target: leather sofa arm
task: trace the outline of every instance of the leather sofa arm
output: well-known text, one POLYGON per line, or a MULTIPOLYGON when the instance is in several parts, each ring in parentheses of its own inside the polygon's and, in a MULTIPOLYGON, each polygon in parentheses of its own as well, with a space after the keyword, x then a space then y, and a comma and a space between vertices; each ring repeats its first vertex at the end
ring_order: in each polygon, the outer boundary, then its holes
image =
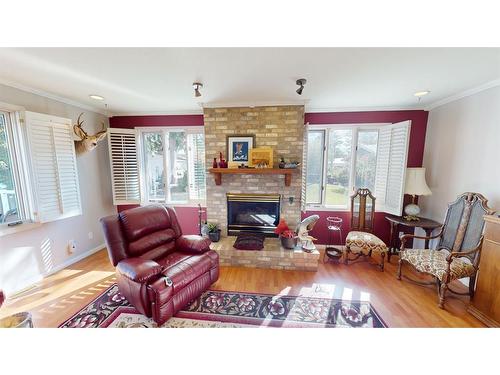
POLYGON ((210 250, 210 245, 211 243, 210 239, 196 235, 181 235, 176 241, 176 249, 181 252, 202 253, 206 252, 206 251, 210 250))
POLYGON ((129 258, 119 262, 116 269, 121 274, 127 278, 131 280, 136 282, 143 283, 147 282, 157 275, 161 275, 162 271, 162 267, 156 262, 152 260, 147 260, 139 258, 129 258))

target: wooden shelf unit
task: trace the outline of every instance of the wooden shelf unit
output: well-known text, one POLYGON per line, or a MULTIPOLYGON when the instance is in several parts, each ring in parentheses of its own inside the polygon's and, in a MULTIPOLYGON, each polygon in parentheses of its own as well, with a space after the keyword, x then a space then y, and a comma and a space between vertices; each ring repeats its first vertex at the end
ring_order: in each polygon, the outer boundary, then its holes
POLYGON ((214 174, 214 177, 216 185, 221 185, 222 181, 222 174, 258 174, 262 175, 264 174, 281 175, 285 175, 285 186, 290 186, 291 184, 292 175, 296 169, 265 168, 210 168, 208 172, 214 174))

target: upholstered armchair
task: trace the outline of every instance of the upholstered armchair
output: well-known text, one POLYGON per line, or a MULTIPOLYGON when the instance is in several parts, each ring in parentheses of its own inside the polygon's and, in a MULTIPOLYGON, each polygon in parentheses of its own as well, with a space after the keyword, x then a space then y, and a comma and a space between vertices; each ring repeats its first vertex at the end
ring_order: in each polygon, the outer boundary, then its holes
POLYGON ((157 204, 130 209, 101 219, 109 256, 112 263, 116 268, 117 283, 120 292, 138 311, 154 320, 160 326, 192 300, 196 298, 219 278, 219 258, 217 253, 210 249, 210 240, 196 235, 183 235, 175 211, 172 207, 157 204))
POLYGON ((445 219, 444 225, 436 235, 428 236, 421 236, 409 234, 401 236, 401 244, 400 257, 397 274, 397 278, 401 281, 403 264, 408 264, 417 272, 429 275, 434 278, 434 282, 422 282, 403 276, 416 283, 423 285, 436 284, 440 308, 444 308, 446 294, 448 290, 453 293, 472 297, 474 293, 483 236, 484 221, 483 216, 495 213, 487 205, 487 199, 480 194, 468 192, 461 195, 453 202, 449 204, 445 219), (415 248, 407 249, 406 244, 409 239, 438 240, 438 244, 436 250, 415 248), (468 292, 464 293, 458 292, 450 288, 449 284, 454 280, 470 277, 468 292))
POLYGON ((384 271, 384 260, 388 249, 385 243, 379 238, 373 234, 375 207, 375 198, 371 193, 369 189, 359 188, 351 198, 351 229, 346 238, 346 242, 344 258, 344 262, 346 265, 350 262, 354 261, 361 257, 366 258, 371 257, 372 252, 379 252, 381 259, 378 265, 380 270, 384 271))

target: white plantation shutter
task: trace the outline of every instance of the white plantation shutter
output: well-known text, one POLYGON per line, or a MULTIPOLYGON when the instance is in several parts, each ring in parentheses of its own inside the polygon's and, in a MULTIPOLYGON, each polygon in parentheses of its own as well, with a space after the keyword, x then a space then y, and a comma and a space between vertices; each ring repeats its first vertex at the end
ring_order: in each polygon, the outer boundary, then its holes
POLYGON ((48 222, 82 214, 77 167, 72 130, 71 120, 32 112, 26 112, 25 117, 31 164, 33 172, 33 195, 35 207, 34 214, 35 221, 42 222, 48 222))
POLYGON ((141 195, 139 165, 139 160, 137 148, 137 135, 135 129, 130 129, 108 128, 108 142, 112 182, 113 201, 114 205, 131 204, 141 204, 141 195))
POLYGON ((307 195, 307 168, 308 146, 308 141, 309 123, 304 124, 303 144, 302 167, 302 175, 301 198, 301 211, 304 212, 306 211, 307 201, 306 203, 307 195))
POLYGON ((205 159, 205 150, 204 135, 201 133, 190 133, 187 135, 188 147, 188 158, 189 166, 188 164, 189 180, 189 194, 190 200, 205 200, 206 194, 205 159))
POLYGON ((404 186, 406 170, 410 127, 411 121, 403 121, 380 129, 379 134, 377 162, 376 175, 375 190, 374 194, 377 199, 376 204, 377 211, 383 211, 395 215, 401 215, 402 211, 404 186))

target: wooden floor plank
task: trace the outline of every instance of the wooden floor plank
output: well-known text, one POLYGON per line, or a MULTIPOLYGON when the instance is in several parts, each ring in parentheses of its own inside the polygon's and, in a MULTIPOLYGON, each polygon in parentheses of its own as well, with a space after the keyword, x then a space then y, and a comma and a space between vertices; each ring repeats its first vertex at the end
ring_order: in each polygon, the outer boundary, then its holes
MULTIPOLYGON (((399 282, 395 277, 397 257, 393 257, 391 264, 387 264, 385 272, 380 272, 374 265, 364 262, 346 265, 320 262, 318 272, 290 271, 234 267, 221 267, 220 278, 211 288, 218 290, 243 291, 274 294, 283 293, 294 295, 316 288, 333 291, 332 298, 342 298, 350 295, 353 299, 368 298, 385 322, 391 327, 484 327, 484 325, 466 311, 469 301, 468 297, 451 295, 447 299, 446 310, 439 309, 437 305, 437 294, 434 287, 423 287, 404 280, 399 282)), ((20 311, 31 311, 36 327, 56 327, 82 308, 114 282, 114 269, 110 263, 106 251, 102 250, 79 262, 43 280, 34 287, 7 300, 5 305, 0 311, 0 318, 20 311)), ((455 285, 455 289, 464 288, 459 285, 455 285)), ((411 272, 405 268, 404 273, 411 272)))

